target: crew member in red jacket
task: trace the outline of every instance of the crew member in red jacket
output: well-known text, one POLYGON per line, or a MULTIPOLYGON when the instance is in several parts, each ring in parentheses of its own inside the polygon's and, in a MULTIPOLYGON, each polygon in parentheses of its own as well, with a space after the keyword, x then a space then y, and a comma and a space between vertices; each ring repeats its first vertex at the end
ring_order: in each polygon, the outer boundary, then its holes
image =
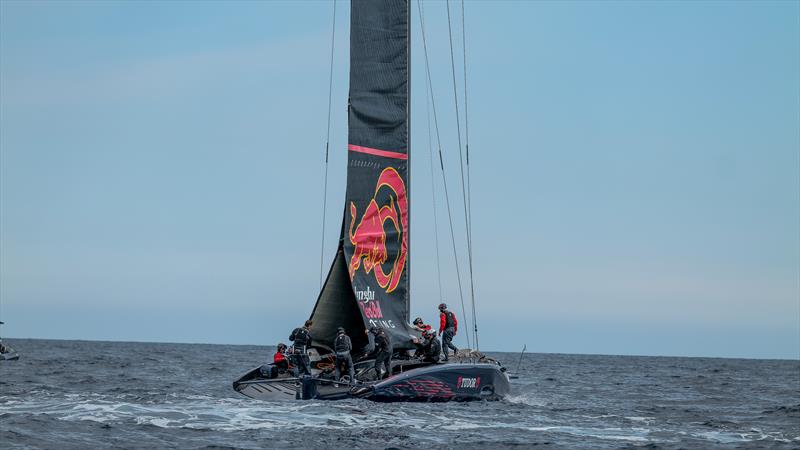
POLYGON ((290 372, 293 376, 297 377, 297 369, 288 362, 290 361, 286 358, 285 353, 287 350, 287 346, 283 343, 279 343, 277 347, 277 351, 274 355, 273 362, 273 366, 276 370, 273 377, 275 377, 279 374, 290 372))
POLYGON ((287 359, 283 353, 286 352, 287 348, 286 344, 282 343, 278 343, 277 350, 274 356, 274 365, 280 368, 287 369, 289 364, 287 359))
POLYGON ((442 348, 444 356, 444 360, 448 361, 448 348, 453 350, 455 356, 459 350, 452 344, 452 339, 457 333, 458 323, 454 313, 447 310, 447 304, 441 303, 438 307, 440 314, 440 328, 439 333, 442 337, 442 348))

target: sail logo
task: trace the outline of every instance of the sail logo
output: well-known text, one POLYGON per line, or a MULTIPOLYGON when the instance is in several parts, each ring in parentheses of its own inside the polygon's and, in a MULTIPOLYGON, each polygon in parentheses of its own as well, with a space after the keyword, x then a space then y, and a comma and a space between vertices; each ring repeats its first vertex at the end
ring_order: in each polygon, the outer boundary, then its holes
POLYGON ((369 302, 375 300, 375 291, 372 291, 368 285, 365 291, 359 290, 355 291, 356 299, 362 302, 369 302))
POLYGON ((480 385, 480 377, 463 377, 459 376, 457 382, 457 388, 462 389, 462 388, 469 389, 477 389, 480 385))
POLYGON ((399 173, 391 166, 382 171, 377 181, 374 194, 363 213, 360 222, 356 226, 357 208, 353 202, 350 203, 351 222, 348 235, 353 248, 353 253, 349 263, 349 272, 351 280, 362 265, 366 274, 373 273, 379 286, 390 293, 398 287, 406 262, 407 252, 408 206, 405 184, 399 173), (390 267, 385 268, 388 258, 386 225, 395 230, 398 237, 397 245, 400 249, 390 267), (380 205, 375 201, 382 189, 389 189, 388 204, 380 205))
POLYGON ((381 310, 380 303, 376 301, 370 301, 366 302, 358 302, 363 312, 365 317, 369 319, 382 319, 383 315, 381 310))
POLYGON ((369 326, 382 327, 380 328, 389 329, 394 329, 397 327, 396 326, 392 320, 384 320, 382 319, 378 320, 370 319, 369 322, 369 326))

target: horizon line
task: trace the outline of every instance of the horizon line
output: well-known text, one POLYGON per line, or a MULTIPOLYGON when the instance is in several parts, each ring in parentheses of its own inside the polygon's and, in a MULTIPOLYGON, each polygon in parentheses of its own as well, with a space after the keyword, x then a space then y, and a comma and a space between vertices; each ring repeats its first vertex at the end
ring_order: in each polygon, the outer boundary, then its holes
MULTIPOLYGON (((528 354, 551 355, 586 356, 638 357, 657 358, 684 358, 707 359, 749 360, 770 361, 793 361, 800 362, 800 355, 794 358, 757 357, 711 356, 663 355, 623 354, 597 353, 548 352, 539 351, 533 352, 526 352, 528 354)), ((24 337, 7 337, 5 338, 0 337, 0 340, 4 339, 27 340, 52 341, 90 342, 109 343, 157 344, 194 345, 240 346, 265 347, 275 347, 275 345, 255 344, 209 343, 205 342, 183 342, 161 341, 151 341, 92 339, 66 339, 46 338, 24 337)), ((482 350, 486 353, 496 353, 519 354, 522 352, 517 352, 493 350, 482 350)))

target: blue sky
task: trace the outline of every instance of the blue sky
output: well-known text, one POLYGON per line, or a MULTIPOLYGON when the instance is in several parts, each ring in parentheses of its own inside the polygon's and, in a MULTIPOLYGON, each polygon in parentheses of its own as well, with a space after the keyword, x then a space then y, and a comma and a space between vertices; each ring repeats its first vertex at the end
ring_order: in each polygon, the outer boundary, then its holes
MULTIPOLYGON (((475 282, 482 348, 546 352, 800 358, 800 3, 785 2, 466 2, 475 282)), ((318 291, 323 167, 332 4, 324 2, 4 2, 0 2, 0 314, 7 337, 273 344, 310 313, 318 291)), ((433 321, 438 302, 422 52, 415 2, 412 59, 412 284, 412 313, 433 321)), ((344 197, 349 3, 338 6, 329 194, 325 259, 333 257, 344 197)), ((425 10, 434 84, 452 193, 460 189, 445 4, 427 1, 425 10)), ((440 230, 445 298, 458 306, 458 292, 445 228, 440 230)), ((463 242, 463 222, 456 220, 456 236, 463 242)))

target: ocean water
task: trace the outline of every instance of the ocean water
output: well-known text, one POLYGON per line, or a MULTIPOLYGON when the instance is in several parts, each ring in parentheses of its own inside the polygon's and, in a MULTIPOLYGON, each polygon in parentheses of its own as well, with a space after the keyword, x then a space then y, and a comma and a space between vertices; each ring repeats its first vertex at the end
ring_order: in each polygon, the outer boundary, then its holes
MULTIPOLYGON (((638 448, 800 448, 800 361, 534 354, 525 354, 510 398, 496 402, 454 404, 378 404, 363 400, 332 402, 262 402, 243 397, 232 390, 231 381, 268 357, 273 348, 244 346, 29 340, 8 340, 23 356, 18 362, 0 362, 0 447, 5 448, 357 448, 638 448)), ((507 353, 492 353, 514 372, 519 355, 507 353)))

